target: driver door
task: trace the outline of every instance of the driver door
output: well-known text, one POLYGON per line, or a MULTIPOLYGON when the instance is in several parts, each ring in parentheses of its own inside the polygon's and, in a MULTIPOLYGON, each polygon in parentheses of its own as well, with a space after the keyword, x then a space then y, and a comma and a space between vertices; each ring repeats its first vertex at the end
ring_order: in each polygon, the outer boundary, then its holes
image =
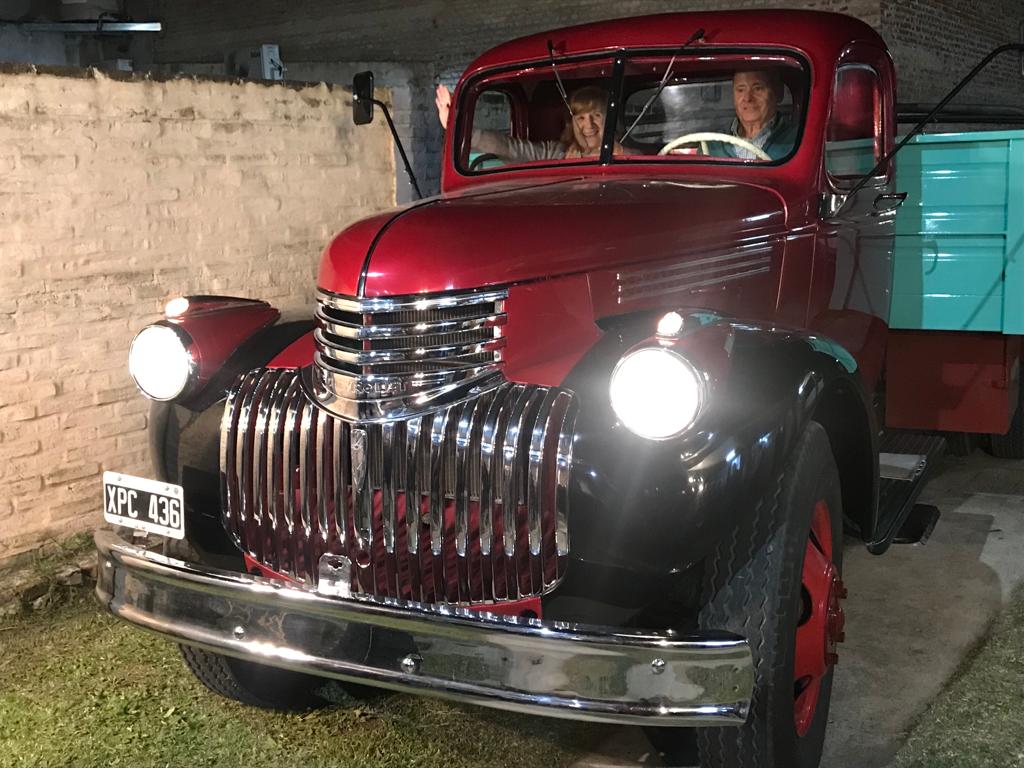
POLYGON ((891 66, 886 56, 863 51, 861 56, 850 56, 836 68, 824 147, 821 224, 816 250, 808 326, 842 344, 857 360, 863 382, 869 392, 873 391, 882 369, 891 297, 891 275, 896 213, 900 201, 893 196, 894 174, 891 162, 877 171, 859 191, 851 195, 852 188, 892 149, 895 125, 891 66))

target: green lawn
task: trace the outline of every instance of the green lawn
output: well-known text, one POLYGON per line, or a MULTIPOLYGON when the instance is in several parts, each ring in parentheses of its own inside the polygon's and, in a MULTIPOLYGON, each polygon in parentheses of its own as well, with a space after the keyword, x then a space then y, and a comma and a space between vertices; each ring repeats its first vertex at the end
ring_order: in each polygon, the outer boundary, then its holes
MULTIPOLYGON (((600 742, 602 727, 509 714, 402 695, 384 695, 368 704, 348 700, 335 688, 338 705, 303 715, 282 715, 245 707, 209 694, 185 669, 172 643, 135 629, 100 612, 85 590, 77 590, 69 605, 13 620, 0 627, 0 766, 190 766, 407 766, 565 766, 600 742)), ((1024 768, 1024 592, 1018 591, 986 641, 919 721, 890 768, 1024 768)))
POLYGON ((103 615, 84 590, 69 606, 11 621, 0 628, 0 766, 189 766, 428 766, 507 766, 541 766, 568 765, 584 746, 595 743, 600 731, 594 726, 451 705, 436 700, 387 694, 367 704, 347 700, 326 709, 301 715, 285 715, 248 708, 210 694, 186 670, 173 644, 103 615))
POLYGON ((894 762, 891 768, 1008 768, 1024 765, 1024 590, 1019 589, 995 624, 987 641, 961 668, 958 674, 922 717, 894 762))

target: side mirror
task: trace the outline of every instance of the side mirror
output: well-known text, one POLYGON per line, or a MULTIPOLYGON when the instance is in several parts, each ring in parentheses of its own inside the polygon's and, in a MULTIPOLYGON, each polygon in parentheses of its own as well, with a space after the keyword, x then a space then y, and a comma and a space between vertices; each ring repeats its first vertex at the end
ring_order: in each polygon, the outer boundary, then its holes
POLYGON ((374 89, 374 77, 372 71, 363 71, 354 75, 352 88, 353 94, 353 120, 356 125, 362 125, 371 123, 373 119, 374 103, 373 99, 374 89))

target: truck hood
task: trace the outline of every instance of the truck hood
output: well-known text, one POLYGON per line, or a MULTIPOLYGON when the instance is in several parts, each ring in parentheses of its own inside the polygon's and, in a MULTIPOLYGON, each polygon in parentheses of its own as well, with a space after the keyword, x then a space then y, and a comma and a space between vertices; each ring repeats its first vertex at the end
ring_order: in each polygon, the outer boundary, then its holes
POLYGON ((526 187, 504 188, 424 201, 397 212, 359 222, 337 236, 324 252, 318 280, 320 288, 337 293, 375 297, 470 289, 619 267, 629 264, 717 252, 770 237, 786 230, 785 209, 781 196, 769 189, 746 184, 653 180, 594 181, 577 179, 526 187))

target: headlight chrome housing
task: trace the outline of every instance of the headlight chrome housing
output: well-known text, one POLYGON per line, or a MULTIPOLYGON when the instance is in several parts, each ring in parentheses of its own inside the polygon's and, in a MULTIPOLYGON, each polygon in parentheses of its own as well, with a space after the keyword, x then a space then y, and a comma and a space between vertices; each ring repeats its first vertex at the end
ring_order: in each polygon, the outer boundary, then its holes
POLYGON ((694 424, 703 408, 706 397, 705 381, 699 371, 681 355, 665 347, 649 346, 629 352, 618 362, 612 374, 609 391, 612 408, 622 424, 638 436, 652 440, 667 440, 682 434, 694 424))
POLYGON ((198 377, 198 363, 194 355, 192 338, 181 328, 168 324, 158 323, 146 327, 135 336, 129 350, 129 371, 136 384, 143 394, 156 401, 168 401, 177 398, 194 386, 198 377))

